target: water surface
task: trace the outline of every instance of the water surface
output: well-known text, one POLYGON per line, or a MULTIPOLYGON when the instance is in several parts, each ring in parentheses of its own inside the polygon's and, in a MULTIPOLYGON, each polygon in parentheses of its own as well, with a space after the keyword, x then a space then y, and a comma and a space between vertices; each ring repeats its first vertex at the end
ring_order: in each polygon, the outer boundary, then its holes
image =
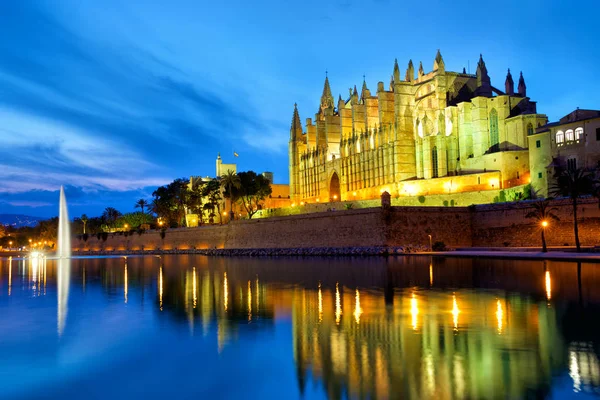
POLYGON ((185 255, 181 256, 73 259, 65 267, 52 260, 0 260, 0 397, 15 399, 61 398, 199 398, 403 398, 407 399, 542 398, 583 398, 600 396, 600 265, 554 262, 414 257, 382 258, 298 258, 232 259, 185 255), (59 268, 70 268, 70 279, 60 279, 59 268))

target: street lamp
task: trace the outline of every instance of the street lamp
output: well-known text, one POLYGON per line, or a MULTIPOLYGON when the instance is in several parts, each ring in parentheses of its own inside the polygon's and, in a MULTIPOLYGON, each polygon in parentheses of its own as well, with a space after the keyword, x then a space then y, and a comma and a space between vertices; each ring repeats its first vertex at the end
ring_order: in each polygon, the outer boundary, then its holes
POLYGON ((432 246, 432 235, 430 234, 427 236, 429 237, 430 247, 430 251, 433 251, 432 246))
POLYGON ((547 248, 545 236, 545 231, 547 227, 549 224, 547 220, 542 220, 541 223, 542 229, 541 233, 542 239, 542 252, 547 252, 547 248))

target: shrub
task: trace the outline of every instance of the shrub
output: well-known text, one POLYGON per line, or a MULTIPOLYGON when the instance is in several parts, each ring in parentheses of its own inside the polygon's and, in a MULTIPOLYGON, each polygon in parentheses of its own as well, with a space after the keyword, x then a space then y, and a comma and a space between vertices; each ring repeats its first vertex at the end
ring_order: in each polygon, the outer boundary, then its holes
POLYGON ((348 210, 352 209, 353 207, 353 203, 346 203, 345 205, 345 209, 348 210))
POLYGON ((453 198, 450 203, 450 206, 453 207, 455 206, 455 201, 453 198))
POLYGON ((435 251, 444 251, 447 249, 445 243, 442 241, 436 241, 432 246, 432 250, 435 251))
POLYGON ((421 195, 418 198, 419 203, 423 204, 424 202, 425 204, 425 196, 421 195))
POLYGON ((443 206, 446 207, 448 207, 449 204, 447 200, 444 200, 443 202, 443 206))

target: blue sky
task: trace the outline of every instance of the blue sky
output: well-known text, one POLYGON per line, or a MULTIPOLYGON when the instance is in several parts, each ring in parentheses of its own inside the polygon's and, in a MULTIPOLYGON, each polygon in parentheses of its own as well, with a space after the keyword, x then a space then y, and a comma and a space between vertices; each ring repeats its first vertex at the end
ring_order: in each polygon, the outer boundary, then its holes
POLYGON ((147 1, 5 0, 0 3, 0 213, 19 213, 47 217, 57 214, 58 187, 66 184, 71 215, 97 215, 108 205, 128 213, 137 199, 149 197, 156 186, 190 175, 214 175, 216 153, 221 152, 225 162, 237 161, 239 170, 274 171, 276 184, 288 182, 287 143, 293 105, 297 101, 302 121, 316 112, 326 69, 335 95, 347 96, 349 86, 360 85, 364 73, 372 91, 379 80, 388 83, 395 57, 403 70, 410 59, 430 71, 437 48, 441 50, 448 70, 460 71, 469 65, 472 73, 482 52, 494 86, 502 88, 508 67, 516 78, 522 69, 531 99, 538 101, 538 111, 556 119, 578 107, 600 109, 600 79, 597 75, 600 54, 595 51, 598 31, 590 17, 600 13, 598 1, 559 2, 533 1, 476 2, 435 0, 411 4, 389 0, 271 1, 242 1, 212 2, 201 0, 147 1), (241 155, 234 161, 233 150, 241 155))

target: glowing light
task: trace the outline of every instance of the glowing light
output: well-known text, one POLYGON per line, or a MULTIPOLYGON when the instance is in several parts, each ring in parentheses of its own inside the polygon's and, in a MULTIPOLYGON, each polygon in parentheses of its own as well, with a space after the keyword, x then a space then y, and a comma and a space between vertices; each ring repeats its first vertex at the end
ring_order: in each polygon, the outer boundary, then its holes
POLYGON ((306 203, 303 201, 301 201, 300 204, 302 206, 306 203))
POLYGON ((252 317, 252 295, 251 282, 249 279, 248 284, 248 292, 247 296, 248 312, 248 321, 251 321, 252 317))
POLYGON ((228 281, 227 274, 228 273, 224 272, 224 280, 223 284, 224 294, 223 293, 224 299, 224 310, 227 311, 228 309, 228 281))
POLYGON ((432 263, 430 263, 429 268, 430 285, 431 287, 433 284, 433 268, 432 263))
POLYGON ((363 312, 361 307, 360 304, 360 295, 358 289, 356 289, 355 298, 355 308, 354 315, 356 323, 359 324, 360 322, 360 317, 363 312))
POLYGON ((418 318, 418 312, 419 314, 418 306, 418 302, 414 293, 412 294, 411 303, 411 311, 410 309, 412 320, 412 326, 413 330, 417 330, 418 318))
POLYGON ((193 280, 192 284, 193 292, 193 308, 196 308, 197 302, 197 286, 196 269, 197 268, 193 267, 193 280))
POLYGON ((223 216, 227 216, 227 212, 225 210, 223 213, 223 216))
POLYGON ((404 192, 409 196, 414 196, 418 194, 418 190, 416 186, 411 184, 405 184, 404 187, 404 192))
POLYGON ((163 281, 162 264, 159 269, 159 301, 160 311, 164 310, 163 309, 163 281))
POLYGON ((291 207, 295 207, 297 205, 294 203, 292 203, 291 207))
POLYGON ((503 323, 503 309, 500 300, 497 300, 497 309, 496 313, 497 321, 497 326, 498 334, 500 334, 502 333, 503 323))
POLYGON ((318 289, 318 308, 319 318, 319 322, 322 322, 323 308, 323 299, 321 285, 319 282, 318 289))
POLYGON ((545 273, 545 285, 547 301, 551 299, 551 290, 552 292, 551 283, 551 278, 550 273, 551 272, 547 271, 545 273))
POLYGON ((124 272, 124 301, 126 305, 128 301, 128 276, 127 263, 125 263, 124 272))
POLYGON ((316 202, 320 202, 320 199, 318 198, 317 197, 316 202))
POLYGON ((356 197, 357 196, 357 192, 355 192, 357 191, 353 192, 353 196, 356 197))
POLYGON ((490 186, 495 188, 499 187, 499 179, 495 178, 488 180, 490 186))
POLYGON ((581 392, 581 377, 579 371, 577 356, 576 352, 571 350, 570 355, 569 374, 573 381, 573 392, 581 392))
POLYGON ((339 283, 336 283, 336 293, 335 308, 335 312, 336 324, 340 324, 342 314, 341 299, 339 288, 339 283))
POLYGON ((544 220, 541 222, 542 227, 545 228, 548 226, 548 221, 544 220))
POLYGON ((458 317, 460 313, 460 311, 457 304, 456 296, 453 293, 453 306, 452 310, 454 329, 457 330, 458 330, 458 317))
POLYGON ((335 195, 333 197, 334 200, 337 200, 337 197, 339 196, 335 195))

